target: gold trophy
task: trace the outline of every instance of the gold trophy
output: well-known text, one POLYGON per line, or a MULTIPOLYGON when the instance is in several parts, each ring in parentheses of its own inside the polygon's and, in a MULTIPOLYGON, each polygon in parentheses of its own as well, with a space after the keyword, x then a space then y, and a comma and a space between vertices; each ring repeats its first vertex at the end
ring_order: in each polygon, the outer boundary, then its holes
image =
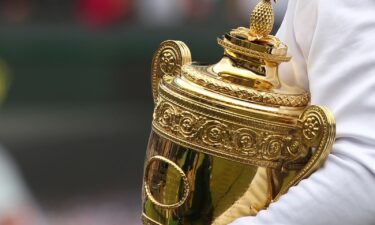
POLYGON ((250 28, 241 27, 233 30, 218 39, 218 44, 224 48, 224 57, 217 63, 209 66, 192 63, 190 49, 181 41, 164 41, 153 57, 152 72, 152 87, 155 104, 151 134, 145 163, 142 222, 146 225, 226 225, 243 216, 253 216, 283 195, 292 187, 321 167, 330 153, 335 139, 335 121, 333 115, 324 107, 310 105, 310 96, 308 92, 297 87, 288 86, 278 78, 278 65, 283 62, 288 62, 287 47, 277 37, 270 35, 274 22, 274 15, 271 0, 262 0, 252 12, 250 28))

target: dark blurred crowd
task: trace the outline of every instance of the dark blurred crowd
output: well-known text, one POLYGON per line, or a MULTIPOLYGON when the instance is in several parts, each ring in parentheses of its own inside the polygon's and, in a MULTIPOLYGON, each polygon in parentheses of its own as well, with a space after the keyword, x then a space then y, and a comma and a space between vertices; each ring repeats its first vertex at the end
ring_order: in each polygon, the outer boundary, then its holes
POLYGON ((101 28, 126 23, 140 22, 141 24, 155 26, 164 26, 177 25, 183 22, 193 22, 215 21, 218 17, 218 11, 226 17, 238 17, 234 19, 248 20, 250 9, 257 1, 255 0, 157 0, 0 0, 1 19, 0 23, 14 25, 47 22, 51 23, 62 22, 71 22, 75 24, 81 24, 85 26, 101 28))

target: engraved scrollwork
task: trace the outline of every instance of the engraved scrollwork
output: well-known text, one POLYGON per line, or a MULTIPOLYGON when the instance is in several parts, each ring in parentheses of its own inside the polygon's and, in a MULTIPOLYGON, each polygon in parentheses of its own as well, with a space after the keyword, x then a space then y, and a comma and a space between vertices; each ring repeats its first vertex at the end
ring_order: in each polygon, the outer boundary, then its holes
POLYGON ((199 117, 198 117, 193 114, 189 112, 182 112, 180 115, 179 126, 178 130, 184 137, 189 138, 193 137, 196 135, 200 128, 199 123, 199 117))
POLYGON ((160 68, 162 72, 166 75, 170 75, 171 76, 176 74, 176 71, 178 67, 177 57, 175 53, 172 49, 166 49, 161 53, 160 60, 160 68))
POLYGON ((307 148, 305 148, 302 144, 301 140, 299 140, 295 138, 294 138, 290 140, 286 147, 286 149, 287 153, 291 156, 290 159, 292 161, 298 159, 298 157, 302 157, 306 156, 307 152, 307 148))
POLYGON ((229 138, 228 131, 228 126, 218 121, 208 121, 203 125, 202 132, 202 141, 206 144, 212 146, 219 147, 224 146, 228 147, 227 143, 228 143, 229 138))
POLYGON ((256 140, 256 133, 253 131, 249 129, 245 128, 238 129, 240 130, 235 131, 234 142, 236 151, 238 151, 243 154, 246 155, 252 156, 257 154, 257 150, 256 145, 257 141, 256 140))
POLYGON ((287 162, 291 162, 307 155, 307 148, 302 141, 302 131, 299 133, 297 126, 283 131, 282 129, 276 128, 257 126, 253 127, 239 124, 235 124, 222 120, 215 119, 206 114, 203 114, 181 107, 170 101, 164 100, 161 96, 155 111, 154 128, 162 134, 166 134, 172 140, 182 145, 191 147, 207 153, 225 157, 235 157, 232 159, 241 159, 241 162, 247 162, 253 164, 269 167, 276 168, 287 162))
POLYGON ((172 127, 175 125, 176 109, 170 104, 166 103, 162 103, 157 107, 156 116, 157 119, 159 124, 164 127, 172 127))
POLYGON ((318 116, 313 114, 306 118, 306 119, 303 123, 303 127, 302 131, 305 138, 308 140, 313 142, 314 141, 318 138, 321 132, 322 127, 321 129, 322 124, 318 116))
POLYGON ((164 41, 160 46, 156 52, 153 58, 152 67, 152 90, 155 104, 158 98, 159 92, 159 83, 164 76, 171 76, 171 77, 179 75, 181 72, 181 66, 191 63, 191 54, 189 49, 186 44, 180 41, 164 41))
POLYGON ((283 136, 275 135, 270 135, 266 137, 262 143, 262 147, 263 155, 264 158, 270 160, 276 160, 281 159, 282 153, 285 146, 285 140, 283 136))

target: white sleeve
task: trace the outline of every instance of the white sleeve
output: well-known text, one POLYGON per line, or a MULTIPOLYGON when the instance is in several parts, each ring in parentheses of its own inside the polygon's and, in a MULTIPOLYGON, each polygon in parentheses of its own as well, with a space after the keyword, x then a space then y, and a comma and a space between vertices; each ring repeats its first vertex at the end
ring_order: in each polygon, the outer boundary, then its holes
POLYGON ((281 67, 281 73, 287 82, 309 88, 312 96, 312 104, 327 106, 335 115, 337 122, 337 140, 325 166, 297 186, 293 188, 277 202, 273 204, 266 210, 262 211, 255 217, 246 217, 238 220, 231 225, 324 225, 329 224, 352 225, 375 225, 375 0, 289 0, 288 11, 279 34, 280 38, 290 46, 290 54, 294 57, 292 61, 281 67))

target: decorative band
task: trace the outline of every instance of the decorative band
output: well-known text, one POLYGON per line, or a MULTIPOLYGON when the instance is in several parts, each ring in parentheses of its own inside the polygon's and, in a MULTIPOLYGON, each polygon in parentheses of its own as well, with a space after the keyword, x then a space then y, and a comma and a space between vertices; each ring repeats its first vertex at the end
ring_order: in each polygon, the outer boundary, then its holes
POLYGON ((239 85, 233 84, 216 79, 211 77, 204 74, 205 72, 193 66, 188 65, 182 67, 182 75, 191 81, 204 87, 217 92, 237 98, 245 100, 252 102, 275 106, 298 107, 307 107, 310 101, 310 96, 307 92, 299 95, 288 95, 276 93, 259 91, 258 90, 246 88, 239 85))
POLYGON ((286 62, 290 61, 291 58, 287 56, 274 55, 266 53, 260 52, 247 48, 243 47, 233 44, 227 40, 218 38, 217 40, 219 45, 221 45, 223 48, 231 50, 231 51, 239 53, 247 56, 252 57, 259 59, 262 59, 267 61, 276 62, 286 62))
POLYGON ((265 122, 267 121, 246 124, 236 123, 213 116, 216 112, 208 112, 207 108, 203 110, 196 106, 191 106, 179 104, 178 100, 170 98, 160 93, 156 108, 154 113, 153 128, 160 135, 180 145, 205 153, 219 157, 252 165, 273 168, 280 168, 286 163, 290 163, 307 155, 307 149, 302 142, 302 134, 296 124, 295 128, 288 125, 283 126, 279 123, 265 122))

